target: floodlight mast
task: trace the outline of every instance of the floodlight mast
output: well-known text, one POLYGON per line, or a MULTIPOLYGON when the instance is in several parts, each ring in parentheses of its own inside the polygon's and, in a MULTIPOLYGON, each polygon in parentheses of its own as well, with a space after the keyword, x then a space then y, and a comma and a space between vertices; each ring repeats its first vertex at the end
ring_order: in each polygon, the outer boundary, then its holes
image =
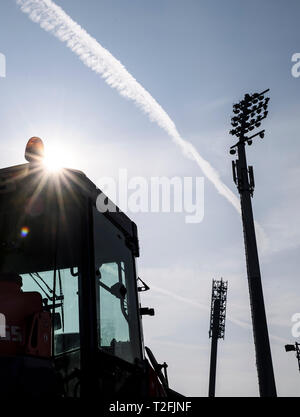
POLYGON ((245 134, 260 126, 262 120, 268 116, 267 108, 269 99, 263 96, 270 90, 266 90, 261 93, 252 95, 246 94, 243 101, 233 106, 233 110, 235 115, 232 119, 232 124, 234 128, 229 133, 239 138, 238 142, 230 148, 230 153, 235 154, 237 149, 238 159, 233 162, 233 176, 240 195, 242 217, 246 259, 251 311, 252 319, 259 387, 260 397, 277 397, 276 388, 272 360, 264 301, 260 270, 256 239, 252 207, 251 199, 254 191, 254 183, 253 168, 247 166, 245 144, 251 145, 254 138, 258 136, 264 138, 264 130, 261 131, 249 137, 245 134))
POLYGON ((215 397, 216 370, 217 362, 217 357, 218 339, 223 338, 224 340, 225 330, 226 304, 227 304, 227 295, 228 281, 219 280, 221 281, 213 280, 212 287, 211 311, 210 320, 210 325, 209 336, 212 340, 211 341, 210 371, 209 378, 209 388, 208 397, 215 397))

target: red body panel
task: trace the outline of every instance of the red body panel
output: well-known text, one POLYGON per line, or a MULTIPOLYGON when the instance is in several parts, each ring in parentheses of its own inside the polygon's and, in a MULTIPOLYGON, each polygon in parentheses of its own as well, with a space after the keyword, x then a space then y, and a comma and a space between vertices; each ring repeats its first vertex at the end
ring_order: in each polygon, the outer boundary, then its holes
POLYGON ((26 354, 46 357, 51 356, 51 323, 50 312, 43 312, 42 298, 40 294, 36 292, 22 292, 18 283, 4 281, 0 283, 0 313, 5 316, 6 323, 6 337, 0 339, 0 356, 9 356, 22 355, 26 354))

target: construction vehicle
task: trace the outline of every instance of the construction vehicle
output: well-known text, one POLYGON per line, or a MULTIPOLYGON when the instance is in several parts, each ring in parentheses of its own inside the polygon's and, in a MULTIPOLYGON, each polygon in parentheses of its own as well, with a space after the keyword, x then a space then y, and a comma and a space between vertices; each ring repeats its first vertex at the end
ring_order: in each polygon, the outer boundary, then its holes
POLYGON ((145 357, 141 320, 141 314, 153 314, 153 310, 140 307, 139 292, 149 288, 138 278, 136 272, 135 258, 139 256, 139 245, 136 225, 103 194, 82 172, 71 169, 64 169, 56 173, 49 172, 43 164, 43 142, 37 137, 29 139, 25 154, 28 163, 0 170, 0 314, 1 321, 0 356, 0 396, 51 397, 86 397, 100 395, 104 398, 145 398, 153 396, 172 397, 179 395, 168 387, 166 365, 158 365, 150 349, 146 348, 152 367, 145 357), (110 210, 105 211, 100 205, 109 205, 110 210))

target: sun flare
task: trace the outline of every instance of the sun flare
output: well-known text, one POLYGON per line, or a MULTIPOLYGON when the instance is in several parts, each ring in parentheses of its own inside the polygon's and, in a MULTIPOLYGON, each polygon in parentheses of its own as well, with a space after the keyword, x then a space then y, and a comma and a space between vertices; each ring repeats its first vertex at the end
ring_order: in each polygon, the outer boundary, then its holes
POLYGON ((65 163, 63 160, 63 155, 61 155, 59 151, 54 149, 48 148, 45 152, 45 156, 43 162, 43 163, 47 170, 51 171, 52 172, 58 172, 64 167, 65 163))

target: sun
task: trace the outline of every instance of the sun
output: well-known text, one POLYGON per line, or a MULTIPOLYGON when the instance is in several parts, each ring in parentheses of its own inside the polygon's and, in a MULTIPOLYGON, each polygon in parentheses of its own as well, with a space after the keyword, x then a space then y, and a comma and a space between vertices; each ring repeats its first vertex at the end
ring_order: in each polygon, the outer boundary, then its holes
POLYGON ((62 140, 52 138, 50 143, 43 143, 42 139, 35 137, 31 137, 26 146, 25 157, 28 162, 34 162, 41 165, 46 172, 51 173, 59 173, 65 169, 70 168, 77 168, 81 160, 81 155, 79 155, 73 147, 69 145, 70 141, 62 143, 62 140))
POLYGON ((53 172, 58 172, 62 170, 64 165, 63 156, 59 150, 54 148, 48 148, 45 150, 45 154, 43 162, 44 165, 47 170, 53 172))

